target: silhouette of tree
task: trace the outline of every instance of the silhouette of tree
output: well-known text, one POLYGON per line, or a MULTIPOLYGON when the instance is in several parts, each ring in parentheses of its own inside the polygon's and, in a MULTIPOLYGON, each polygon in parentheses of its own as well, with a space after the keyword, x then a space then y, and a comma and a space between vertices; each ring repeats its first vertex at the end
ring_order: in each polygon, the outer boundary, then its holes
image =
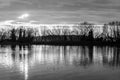
POLYGON ((10 37, 12 42, 15 42, 16 40, 16 30, 13 28, 11 31, 11 36, 10 37))

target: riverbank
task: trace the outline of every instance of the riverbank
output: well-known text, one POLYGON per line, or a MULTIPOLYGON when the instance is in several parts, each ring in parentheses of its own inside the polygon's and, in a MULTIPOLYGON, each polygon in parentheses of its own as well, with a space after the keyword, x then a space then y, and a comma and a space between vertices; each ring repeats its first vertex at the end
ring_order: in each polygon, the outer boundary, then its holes
POLYGON ((36 42, 8 42, 4 41, 6 42, 2 41, 4 42, 0 42, 0 45, 50 45, 63 46, 80 46, 78 45, 87 46, 120 46, 120 43, 114 42, 104 42, 90 41, 75 41, 77 42, 71 41, 60 41, 62 42, 57 41, 45 42, 46 41, 36 42))

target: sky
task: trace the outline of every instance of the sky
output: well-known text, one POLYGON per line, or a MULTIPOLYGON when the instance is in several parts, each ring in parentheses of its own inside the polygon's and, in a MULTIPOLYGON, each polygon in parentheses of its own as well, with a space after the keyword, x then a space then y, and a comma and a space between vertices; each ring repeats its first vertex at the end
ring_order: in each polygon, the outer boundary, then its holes
POLYGON ((29 14, 29 17, 22 21, 29 21, 44 24, 65 24, 78 23, 86 21, 96 23, 101 24, 116 20, 120 20, 120 0, 0 0, 0 21, 10 21, 15 20, 13 21, 17 21, 21 20, 18 18, 20 17, 24 14, 29 14))

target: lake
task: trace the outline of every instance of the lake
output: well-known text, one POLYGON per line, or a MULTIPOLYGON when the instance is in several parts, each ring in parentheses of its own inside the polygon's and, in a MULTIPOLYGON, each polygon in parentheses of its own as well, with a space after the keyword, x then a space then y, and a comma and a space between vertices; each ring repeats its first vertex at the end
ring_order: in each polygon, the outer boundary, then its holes
POLYGON ((120 80, 120 49, 119 47, 103 46, 102 47, 98 46, 55 46, 39 45, 19 46, 1 45, 0 48, 0 80, 120 80))

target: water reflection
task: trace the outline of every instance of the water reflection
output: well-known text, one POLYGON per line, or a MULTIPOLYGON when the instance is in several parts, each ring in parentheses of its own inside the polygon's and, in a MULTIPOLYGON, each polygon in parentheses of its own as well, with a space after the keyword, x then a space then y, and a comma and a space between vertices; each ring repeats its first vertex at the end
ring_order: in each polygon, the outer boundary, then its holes
POLYGON ((39 65, 41 68, 41 70, 43 70, 42 65, 43 67, 48 66, 44 69, 48 69, 48 67, 55 66, 64 66, 61 68, 64 68, 66 66, 83 67, 88 67, 92 65, 101 65, 105 67, 120 67, 120 48, 116 47, 111 47, 105 46, 107 47, 88 46, 46 46, 42 45, 42 46, 37 45, 33 45, 31 46, 0 46, 0 67, 2 66, 8 69, 12 70, 16 70, 22 75, 23 75, 25 80, 27 80, 29 76, 29 71, 35 68, 39 65))

